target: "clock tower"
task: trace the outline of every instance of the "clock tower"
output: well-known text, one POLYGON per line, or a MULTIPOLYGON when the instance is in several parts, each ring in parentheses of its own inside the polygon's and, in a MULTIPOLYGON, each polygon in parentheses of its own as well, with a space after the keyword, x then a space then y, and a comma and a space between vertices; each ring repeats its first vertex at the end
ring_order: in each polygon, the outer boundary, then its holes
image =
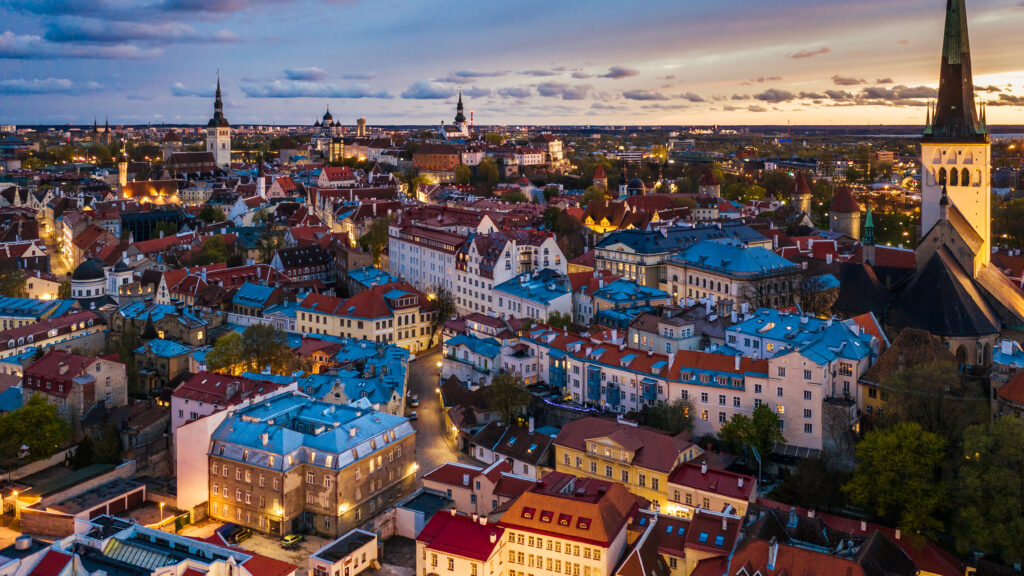
POLYGON ((206 133, 206 150, 212 153, 217 167, 223 169, 230 169, 231 155, 231 127, 224 115, 219 75, 218 71, 216 92, 215 97, 214 114, 207 124, 206 133))

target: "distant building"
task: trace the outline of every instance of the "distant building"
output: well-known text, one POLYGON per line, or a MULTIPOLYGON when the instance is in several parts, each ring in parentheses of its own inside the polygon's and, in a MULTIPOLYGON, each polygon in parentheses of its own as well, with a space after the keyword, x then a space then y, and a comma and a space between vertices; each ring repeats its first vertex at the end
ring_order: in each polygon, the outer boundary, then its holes
POLYGON ((217 168, 224 169, 230 168, 231 158, 231 127, 223 112, 223 107, 219 75, 218 74, 213 117, 209 121, 206 128, 206 151, 213 154, 217 168))

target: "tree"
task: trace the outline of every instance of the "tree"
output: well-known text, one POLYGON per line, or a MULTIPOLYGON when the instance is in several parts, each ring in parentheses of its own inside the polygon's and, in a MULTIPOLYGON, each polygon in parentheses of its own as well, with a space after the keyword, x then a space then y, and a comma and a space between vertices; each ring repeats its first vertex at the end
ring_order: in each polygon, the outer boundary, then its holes
POLYGON ((213 263, 226 262, 229 256, 228 248, 224 240, 223 236, 218 234, 206 240, 203 244, 194 264, 200 266, 213 263))
POLYGON ((938 436, 925 430, 917 422, 900 422, 891 427, 870 431, 856 447, 857 466, 852 479, 843 488, 854 504, 866 507, 879 516, 913 534, 919 532, 927 534, 941 529, 941 523, 935 516, 945 497, 945 488, 940 477, 946 443, 938 436))
POLYGON ((94 463, 113 464, 120 464, 122 460, 121 455, 123 448, 120 431, 115 423, 108 423, 103 428, 99 437, 93 446, 94 463))
POLYGON ((798 300, 802 309, 807 312, 819 317, 829 316, 831 312, 831 307, 837 296, 837 291, 829 289, 822 277, 809 271, 803 271, 796 284, 798 300))
POLYGON ((472 172, 468 165, 461 164, 455 168, 454 177, 456 184, 464 185, 468 185, 472 176, 472 172))
POLYGON ((436 312, 432 321, 430 342, 433 343, 435 336, 443 324, 456 314, 457 310, 454 297, 450 290, 443 286, 438 285, 429 290, 428 297, 432 303, 436 312))
POLYGON ((751 417, 741 414, 735 414, 729 421, 722 425, 718 437, 735 451, 739 452, 745 447, 751 447, 755 449, 762 460, 767 459, 771 453, 774 444, 785 441, 780 427, 778 415, 766 404, 760 404, 753 410, 751 417))
POLYGON ((501 196, 501 200, 510 203, 514 204, 521 203, 529 201, 528 197, 522 191, 516 190, 512 190, 514 191, 506 192, 501 196))
POLYGON ((272 373, 289 373, 292 365, 293 356, 287 338, 287 334, 279 327, 263 324, 254 324, 245 328, 242 334, 241 341, 243 357, 250 365, 253 370, 261 370, 269 366, 272 373))
POLYGON ((243 361, 243 354, 242 337, 240 333, 232 331, 224 335, 217 339, 214 345, 206 355, 206 360, 207 368, 212 371, 220 371, 234 368, 243 361))
POLYGON ((205 205, 199 213, 199 218, 203 221, 208 223, 221 222, 226 221, 226 216, 222 210, 212 205, 205 205))
POLYGON ((30 461, 49 457, 66 444, 70 437, 71 431, 68 423, 57 415, 56 405, 48 403, 41 395, 33 395, 29 402, 19 409, 0 416, 0 454, 5 458, 16 458, 22 445, 28 446, 30 461))
POLYGON ((8 269, 0 272, 0 295, 10 297, 22 298, 27 296, 27 275, 23 270, 17 269, 8 269))
POLYGON ((690 413, 691 406, 687 400, 679 399, 672 402, 654 405, 648 408, 647 415, 647 425, 665 431, 673 435, 692 429, 692 417, 690 413))
POLYGON ((175 235, 178 231, 178 223, 171 221, 161 221, 156 224, 154 237, 166 237, 175 235))
POLYGON ((546 324, 559 329, 567 329, 572 327, 572 315, 568 313, 564 314, 556 311, 551 313, 548 317, 546 324))
POLYGON ((389 242, 389 228, 395 217, 396 216, 392 215, 375 219, 367 228, 367 232, 359 239, 359 243, 364 249, 372 252, 374 264, 379 265, 382 252, 389 242))
POLYGON ((891 424, 903 421, 911 421, 918 424, 926 431, 940 436, 951 450, 960 444, 965 430, 971 425, 985 422, 988 418, 989 399, 979 391, 972 390, 971 385, 962 380, 953 361, 908 363, 907 367, 884 379, 880 386, 889 393, 885 422, 891 424))
POLYGON ((492 188, 500 181, 500 174, 497 166, 495 162, 488 158, 486 158, 481 161, 477 167, 477 172, 478 178, 492 188))
POLYGON ((58 286, 58 293, 57 295, 58 299, 71 299, 71 284, 69 280, 62 280, 58 286))
POLYGON ((491 145, 494 146, 500 146, 504 141, 504 137, 494 132, 488 132, 484 135, 484 139, 491 145))
POLYGON ((969 427, 965 434, 963 450, 964 462, 959 471, 961 501, 958 507, 956 520, 957 546, 963 553, 978 550, 988 555, 997 555, 1006 563, 1018 563, 1024 554, 1024 481, 1024 421, 1017 418, 1001 417, 990 426, 981 424, 969 427))
POLYGON ((581 200, 581 206, 586 207, 592 202, 603 202, 606 198, 605 190, 597 186, 590 186, 585 190, 581 200))
POLYGON ((485 397, 490 409, 498 411, 502 422, 510 425, 514 418, 522 414, 523 410, 528 406, 532 398, 531 393, 526 389, 522 379, 517 375, 503 372, 495 375, 490 383, 485 389, 485 397))

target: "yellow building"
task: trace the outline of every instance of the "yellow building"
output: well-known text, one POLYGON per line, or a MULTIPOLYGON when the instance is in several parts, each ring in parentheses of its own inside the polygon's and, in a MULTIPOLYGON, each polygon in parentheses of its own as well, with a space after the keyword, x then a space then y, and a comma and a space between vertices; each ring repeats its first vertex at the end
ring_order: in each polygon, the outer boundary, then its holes
POLYGON ((681 436, 673 436, 627 422, 595 417, 587 417, 566 424, 555 439, 556 471, 584 477, 596 478, 622 483, 631 493, 649 500, 654 510, 661 510, 669 505, 668 481, 670 473, 680 464, 691 461, 702 453, 701 449, 681 436))
POLYGON ((373 287, 347 299, 343 299, 312 293, 304 299, 297 312, 296 327, 301 334, 320 334, 361 339, 398 345, 415 353, 428 349, 435 312, 433 306, 424 295, 406 282, 394 282, 373 287))
POLYGON ((687 462, 677 468, 671 475, 668 482, 668 493, 670 502, 663 512, 680 517, 691 518, 698 509, 729 513, 744 516, 747 510, 748 505, 757 499, 756 480, 752 477, 718 469, 710 469, 706 463, 687 462))

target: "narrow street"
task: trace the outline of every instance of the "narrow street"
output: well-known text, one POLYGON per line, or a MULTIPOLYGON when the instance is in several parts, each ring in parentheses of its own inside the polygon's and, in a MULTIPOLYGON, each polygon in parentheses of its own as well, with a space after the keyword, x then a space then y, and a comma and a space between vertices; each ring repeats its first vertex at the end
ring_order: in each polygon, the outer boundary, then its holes
POLYGON ((448 431, 442 430, 444 423, 439 396, 436 391, 440 370, 438 363, 441 359, 441 346, 418 356, 416 360, 410 363, 409 394, 419 395, 419 408, 407 408, 407 415, 413 410, 417 411, 418 419, 412 422, 417 431, 416 449, 419 468, 417 472, 417 478, 446 462, 459 461, 466 463, 475 463, 468 455, 458 452, 455 442, 448 431))

